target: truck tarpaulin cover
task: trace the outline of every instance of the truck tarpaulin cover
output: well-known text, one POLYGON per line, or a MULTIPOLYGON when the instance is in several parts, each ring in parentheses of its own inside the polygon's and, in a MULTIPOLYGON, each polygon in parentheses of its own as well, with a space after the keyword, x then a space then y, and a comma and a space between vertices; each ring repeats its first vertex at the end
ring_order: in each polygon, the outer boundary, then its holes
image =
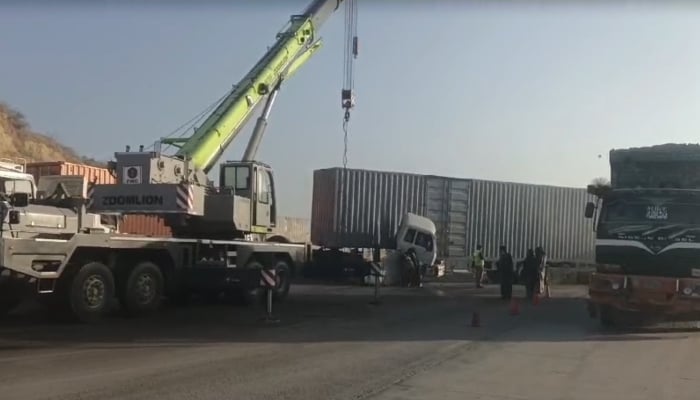
POLYGON ((611 185, 616 188, 633 188, 637 187, 652 188, 665 188, 696 189, 700 188, 700 145, 694 144, 665 144, 655 146, 615 150, 611 150, 610 154, 611 176, 611 185))

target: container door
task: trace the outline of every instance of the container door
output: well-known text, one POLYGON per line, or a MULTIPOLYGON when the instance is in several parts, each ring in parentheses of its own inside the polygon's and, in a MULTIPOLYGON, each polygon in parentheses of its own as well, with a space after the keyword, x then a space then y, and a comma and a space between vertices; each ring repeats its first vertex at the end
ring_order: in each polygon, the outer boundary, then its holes
POLYGON ((426 177, 426 217, 430 218, 436 225, 437 233, 437 258, 448 260, 454 265, 462 267, 466 266, 469 248, 470 246, 467 241, 467 218, 469 195, 471 184, 470 180, 435 177, 426 177))

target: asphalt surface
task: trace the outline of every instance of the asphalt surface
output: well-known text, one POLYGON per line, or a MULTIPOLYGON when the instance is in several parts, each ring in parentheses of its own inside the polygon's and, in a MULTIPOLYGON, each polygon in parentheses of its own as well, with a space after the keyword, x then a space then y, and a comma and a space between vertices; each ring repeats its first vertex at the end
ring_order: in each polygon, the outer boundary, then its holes
POLYGON ((553 297, 537 305, 521 304, 519 316, 509 315, 509 305, 497 299, 495 288, 476 290, 462 284, 431 284, 422 289, 383 289, 381 306, 372 306, 370 288, 315 286, 297 286, 288 302, 274 308, 279 324, 264 323, 262 308, 224 305, 198 305, 164 311, 149 319, 110 318, 96 326, 49 324, 39 313, 25 313, 0 321, 0 399, 153 399, 379 399, 383 400, 412 399, 696 399, 700 388, 700 367, 694 355, 700 336, 694 329, 667 327, 627 331, 603 331, 588 317, 582 300, 586 290, 580 287, 553 288, 553 297), (479 312, 481 327, 469 326, 474 311, 479 312))

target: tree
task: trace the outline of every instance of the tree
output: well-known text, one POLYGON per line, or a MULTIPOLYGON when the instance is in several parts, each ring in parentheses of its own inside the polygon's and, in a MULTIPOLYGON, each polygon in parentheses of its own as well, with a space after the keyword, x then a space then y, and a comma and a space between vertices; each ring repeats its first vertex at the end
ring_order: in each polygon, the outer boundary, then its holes
POLYGON ((601 197, 610 190, 611 186, 610 182, 607 178, 599 177, 592 180, 591 182, 587 187, 588 193, 596 196, 601 197))

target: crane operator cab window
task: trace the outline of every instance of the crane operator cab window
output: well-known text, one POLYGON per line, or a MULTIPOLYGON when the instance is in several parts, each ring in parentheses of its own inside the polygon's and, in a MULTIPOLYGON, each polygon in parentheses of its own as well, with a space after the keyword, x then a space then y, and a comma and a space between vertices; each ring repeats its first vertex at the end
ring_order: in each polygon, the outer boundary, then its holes
POLYGON ((223 193, 231 194, 251 200, 251 214, 253 217, 253 223, 259 226, 274 226, 276 219, 276 211, 274 189, 274 183, 272 171, 263 166, 244 162, 239 163, 232 163, 221 166, 220 181, 220 188, 223 193))
POLYGON ((257 203, 255 215, 257 224, 263 226, 274 226, 276 221, 276 209, 274 191, 274 185, 272 173, 269 169, 258 167, 256 175, 257 181, 256 195, 257 203))
POLYGON ((237 165, 233 166, 227 166, 222 169, 222 182, 220 186, 230 192, 232 192, 239 196, 250 198, 251 196, 251 169, 249 165, 237 165))
POLYGON ((268 172, 263 170, 257 175, 258 179, 258 186, 257 190, 258 196, 258 201, 265 204, 269 204, 271 202, 272 192, 270 177, 268 172))

